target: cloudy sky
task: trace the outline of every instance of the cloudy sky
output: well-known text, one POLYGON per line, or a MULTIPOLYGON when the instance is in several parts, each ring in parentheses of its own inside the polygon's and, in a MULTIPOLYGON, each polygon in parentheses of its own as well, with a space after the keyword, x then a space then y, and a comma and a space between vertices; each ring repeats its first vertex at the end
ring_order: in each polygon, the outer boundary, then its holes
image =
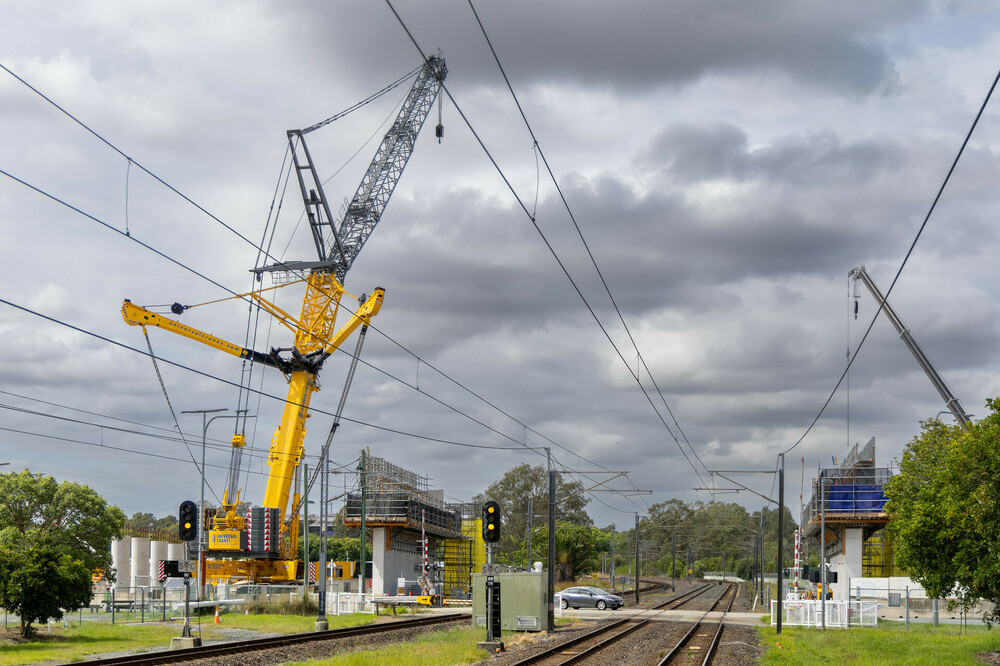
MULTIPOLYGON (((561 468, 585 472, 587 486, 607 477, 600 470, 629 470, 614 489, 650 489, 652 495, 594 494, 588 508, 598 524, 626 523, 654 501, 712 499, 710 470, 774 469, 777 455, 802 437, 834 387, 876 310, 867 292, 854 321, 847 272, 862 263, 887 290, 998 71, 1000 7, 980 0, 805 3, 772 1, 480 2, 474 4, 573 216, 550 179, 468 3, 423 0, 393 4, 421 49, 445 56, 449 68, 441 144, 426 126, 383 219, 347 277, 355 296, 385 286, 386 300, 369 336, 332 454, 337 464, 352 467, 362 448, 426 476, 451 499, 465 502, 515 464, 544 462, 537 447, 550 446, 561 468), (626 332, 574 228, 575 219, 629 328, 626 332)), ((0 22, 0 63, 91 129, 90 133, 7 71, 0 71, 0 247, 4 261, 0 317, 1 463, 91 485, 127 512, 171 514, 181 499, 198 498, 201 419, 180 411, 238 407, 241 363, 232 357, 153 328, 149 336, 187 444, 180 441, 140 330, 122 323, 121 299, 147 305, 206 303, 248 290, 262 237, 284 259, 315 258, 295 188, 284 189, 285 130, 308 126, 345 109, 419 65, 421 57, 387 3, 260 2, 127 2, 17 3, 0 22)), ((889 300, 970 413, 982 418, 986 398, 1000 394, 1000 273, 996 225, 999 118, 994 101, 987 110, 889 300)), ((875 436, 880 464, 889 464, 942 402, 886 320, 880 318, 822 418, 789 456, 789 506, 795 511, 801 475, 875 436)), ((335 203, 351 196, 406 87, 308 136, 313 158, 335 203)), ((254 373, 246 499, 262 499, 266 453, 286 389, 279 373, 254 373)), ((182 321, 235 342, 246 339, 248 307, 230 299, 186 311, 182 321)), ((330 426, 348 365, 340 353, 326 365, 305 448, 314 457, 330 426)), ((223 492, 233 422, 212 423, 207 454, 208 500, 223 492)), ((290 333, 260 320, 256 348, 289 346, 290 333)), ((285 289, 277 303, 297 313, 302 293, 285 289)), ((715 497, 760 508, 759 496, 723 493, 715 497)), ((763 494, 773 493, 770 476, 741 479, 763 494)))

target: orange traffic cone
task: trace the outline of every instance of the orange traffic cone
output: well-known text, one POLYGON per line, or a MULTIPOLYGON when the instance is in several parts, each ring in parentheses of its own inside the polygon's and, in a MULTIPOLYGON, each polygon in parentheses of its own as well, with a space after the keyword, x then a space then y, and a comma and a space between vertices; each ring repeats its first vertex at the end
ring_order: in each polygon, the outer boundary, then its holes
POLYGON ((219 608, 220 607, 216 606, 215 611, 214 623, 216 624, 220 624, 219 608))

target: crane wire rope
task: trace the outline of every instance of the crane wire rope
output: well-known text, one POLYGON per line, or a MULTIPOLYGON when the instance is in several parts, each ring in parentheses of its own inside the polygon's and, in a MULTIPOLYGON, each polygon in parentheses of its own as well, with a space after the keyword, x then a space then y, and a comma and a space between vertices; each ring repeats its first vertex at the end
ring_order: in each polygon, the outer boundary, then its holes
MULTIPOLYGON (((471 0, 467 1, 499 69, 524 123, 533 141, 533 146, 536 152, 536 169, 539 156, 545 165, 550 178, 599 278, 632 345, 642 366, 645 370, 662 402, 670 415, 677 431, 683 438, 694 456, 707 472, 708 469, 686 436, 645 361, 603 274, 562 189, 536 137, 497 53, 471 0)), ((680 448, 680 444, 676 435, 668 426, 667 430, 680 448)), ((641 387, 639 368, 633 375, 641 387)), ((536 208, 537 206, 537 185, 536 187, 536 208)))
MULTIPOLYGON (((149 355, 167 405, 175 426, 182 439, 196 469, 205 478, 204 468, 197 460, 192 451, 184 435, 171 402, 166 386, 164 382, 145 326, 141 326, 142 330, 149 351, 149 355)), ((213 496, 218 500, 218 498, 210 482, 205 482, 213 496)))
POLYGON ((958 164, 985 110, 1000 79, 1000 71, 998 71, 944 178, 897 271, 879 307, 854 351, 854 355, 848 362, 837 382, 815 417, 800 438, 788 448, 780 453, 784 454, 791 452, 803 441, 821 417, 842 383, 863 346, 911 256, 958 164))
MULTIPOLYGON (((617 354, 632 376, 636 377, 629 364, 575 281, 538 224, 531 216, 524 202, 517 193, 509 179, 500 167, 478 133, 445 84, 441 82, 441 87, 480 146, 521 209, 529 219, 557 264, 617 354)), ((688 464, 701 480, 702 476, 669 427, 640 380, 639 385, 644 395, 665 428, 671 434, 688 464)), ((393 6, 390 0, 385 1, 414 46, 423 57, 423 51, 407 26, 393 6)))

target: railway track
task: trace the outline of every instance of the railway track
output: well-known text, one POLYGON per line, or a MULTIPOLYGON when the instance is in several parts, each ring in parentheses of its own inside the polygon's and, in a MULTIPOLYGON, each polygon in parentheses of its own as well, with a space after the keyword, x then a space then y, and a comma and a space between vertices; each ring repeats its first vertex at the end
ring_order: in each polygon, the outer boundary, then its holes
POLYGON ((236 654, 246 655, 250 653, 273 649, 376 635, 387 632, 428 627, 462 621, 469 622, 469 615, 462 613, 451 613, 364 626, 335 629, 330 631, 288 635, 277 637, 214 644, 200 647, 141 654, 86 661, 73 662, 78 666, 142 665, 179 663, 226 656, 236 654))
POLYGON ((692 664, 697 657, 704 655, 700 663, 704 666, 710 664, 721 637, 725 615, 730 611, 736 597, 737 585, 729 583, 728 588, 697 623, 687 632, 667 655, 656 666, 665 666, 677 664, 692 664), (704 621, 708 614, 721 608, 723 615, 716 621, 704 621))
POLYGON ((627 618, 611 622, 546 650, 517 662, 512 666, 566 666, 582 661, 601 651, 607 649, 625 637, 650 623, 655 616, 665 611, 677 609, 699 597, 703 593, 715 585, 705 584, 681 595, 665 601, 645 611, 650 614, 639 619, 627 618))

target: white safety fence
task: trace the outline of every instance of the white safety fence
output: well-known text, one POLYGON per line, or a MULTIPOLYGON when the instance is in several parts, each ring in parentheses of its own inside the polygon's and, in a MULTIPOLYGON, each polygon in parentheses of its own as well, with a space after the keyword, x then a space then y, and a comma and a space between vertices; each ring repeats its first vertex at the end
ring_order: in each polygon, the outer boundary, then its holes
MULTIPOLYGON (((826 627, 877 626, 878 620, 878 604, 874 601, 848 601, 826 600, 825 605, 825 623, 826 627)), ((823 627, 824 602, 820 600, 787 600, 782 603, 782 624, 788 626, 823 627)), ((777 600, 771 600, 771 624, 777 624, 777 600)))
POLYGON ((327 613, 334 615, 338 615, 356 613, 374 613, 375 609, 374 605, 370 603, 373 596, 360 593, 335 593, 327 595, 327 613))

